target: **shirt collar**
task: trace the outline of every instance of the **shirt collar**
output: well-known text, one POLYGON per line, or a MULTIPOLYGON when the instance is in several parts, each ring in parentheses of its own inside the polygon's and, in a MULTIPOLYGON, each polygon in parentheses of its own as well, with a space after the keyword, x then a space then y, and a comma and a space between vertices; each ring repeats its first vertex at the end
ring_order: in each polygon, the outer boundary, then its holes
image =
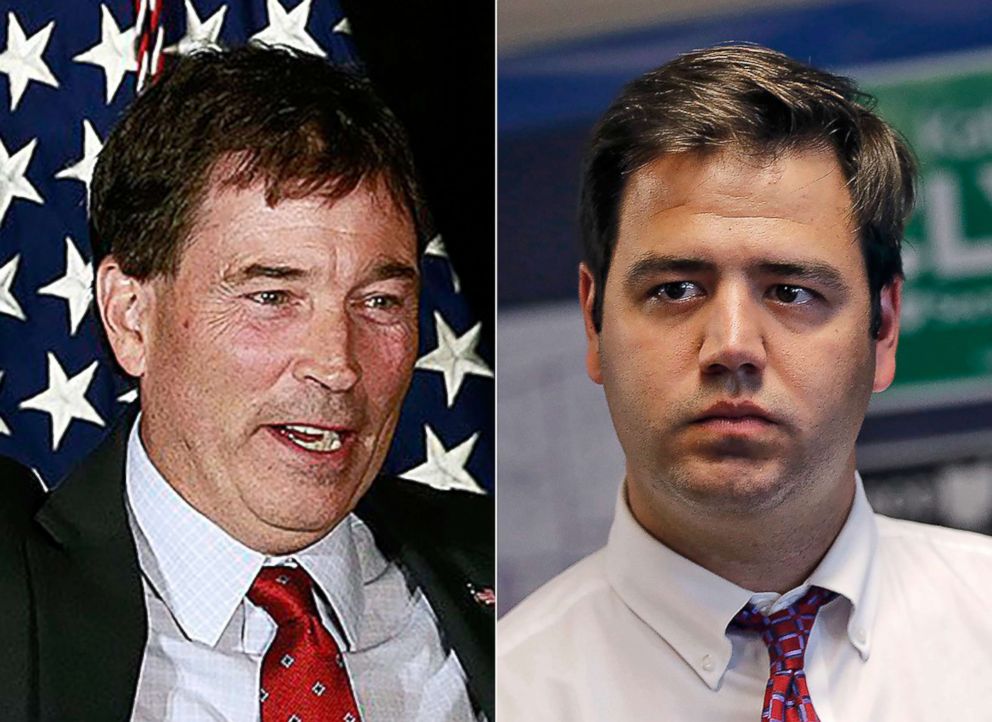
POLYGON ((355 644, 364 608, 363 573, 351 526, 361 521, 350 514, 327 535, 309 547, 289 556, 271 558, 242 544, 189 504, 164 478, 149 459, 139 435, 140 413, 131 430, 127 446, 126 493, 142 570, 154 590, 167 606, 187 638, 211 646, 215 645, 249 590, 261 567, 266 564, 297 563, 305 569, 334 611, 349 649, 355 644))
POLYGON ((849 639, 864 661, 868 659, 878 599, 876 564, 878 534, 875 516, 866 496, 860 474, 856 474, 855 497, 847 520, 827 553, 810 576, 807 586, 816 586, 833 591, 848 600, 851 606, 847 629, 849 639))
POLYGON ((362 560, 355 541, 354 527, 364 523, 351 513, 327 535, 310 546, 288 557, 272 557, 266 564, 297 563, 310 575, 316 586, 335 614, 348 649, 354 649, 359 639, 359 630, 365 607, 364 584, 370 582, 374 574, 362 560))
POLYGON ((877 601, 874 565, 877 536, 875 520, 858 474, 854 501, 846 522, 827 554, 804 584, 782 595, 771 593, 753 593, 713 573, 678 554, 656 540, 637 523, 629 509, 623 485, 618 496, 614 519, 606 549, 608 581, 626 605, 670 645, 711 689, 717 689, 731 659, 732 645, 726 634, 727 626, 740 609, 752 600, 771 609, 786 606, 804 593, 812 584, 838 593, 853 605, 848 624, 848 637, 863 659, 867 659, 877 601))

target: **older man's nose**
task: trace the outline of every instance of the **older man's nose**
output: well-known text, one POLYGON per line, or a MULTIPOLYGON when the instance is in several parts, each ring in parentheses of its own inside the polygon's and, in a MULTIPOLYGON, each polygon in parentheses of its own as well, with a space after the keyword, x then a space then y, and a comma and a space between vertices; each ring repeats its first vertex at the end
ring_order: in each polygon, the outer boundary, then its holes
POLYGON ((347 392, 361 380, 362 370, 354 349, 355 333, 346 312, 317 319, 312 323, 302 345, 294 370, 295 377, 301 381, 316 383, 333 392, 347 392))
POLYGON ((760 373, 765 367, 767 359, 761 305, 751 297, 749 290, 745 288, 727 288, 720 293, 709 303, 708 314, 704 319, 703 340, 699 354, 700 369, 706 375, 760 373))

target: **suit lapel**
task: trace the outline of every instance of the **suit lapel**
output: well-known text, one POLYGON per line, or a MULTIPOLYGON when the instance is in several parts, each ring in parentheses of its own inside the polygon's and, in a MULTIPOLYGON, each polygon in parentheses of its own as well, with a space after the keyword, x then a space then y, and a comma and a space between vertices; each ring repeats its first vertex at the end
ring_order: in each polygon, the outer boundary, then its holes
POLYGON ((436 615, 447 640, 456 652, 468 679, 468 684, 472 697, 490 720, 495 720, 493 692, 494 610, 475 600, 474 592, 478 584, 491 586, 491 581, 469 581, 464 570, 457 565, 441 563, 423 548, 407 545, 401 549, 399 557, 420 584, 436 615))
MULTIPOLYGON (((39 532, 29 540, 27 554, 37 623, 39 708, 41 719, 128 720, 132 709, 147 636, 147 621, 137 554, 125 511, 124 482, 127 438, 135 415, 132 411, 124 416, 101 446, 49 497, 35 518, 39 532)), ((493 550, 465 550, 442 543, 429 521, 411 516, 405 493, 392 493, 407 483, 381 478, 356 511, 369 524, 383 553, 397 560, 408 570, 429 600, 448 644, 455 650, 467 676, 470 694, 491 721, 495 719, 493 682, 494 608, 475 594, 493 585, 493 550)))
POLYGON ((37 608, 38 684, 41 718, 46 719, 124 720, 130 717, 147 634, 147 623, 137 557, 124 506, 124 472, 127 438, 134 415, 125 416, 96 451, 52 493, 35 518, 40 528, 27 547, 34 604, 37 608))

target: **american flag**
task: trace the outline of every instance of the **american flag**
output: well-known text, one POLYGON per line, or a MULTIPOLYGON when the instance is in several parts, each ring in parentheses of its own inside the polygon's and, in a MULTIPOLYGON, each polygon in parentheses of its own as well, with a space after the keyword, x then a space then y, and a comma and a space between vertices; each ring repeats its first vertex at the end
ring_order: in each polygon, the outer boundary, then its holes
MULTIPOLYGON (((116 374, 100 335, 92 297, 93 270, 87 228, 88 188, 94 164, 105 138, 139 88, 174 56, 208 46, 232 46, 253 40, 292 47, 326 57, 331 62, 359 67, 348 21, 336 3, 325 0, 115 0, 102 2, 0 1, 0 452, 35 469, 44 486, 51 488, 103 438, 115 420, 136 397, 132 382, 116 374)), ((492 351, 460 292, 460 284, 439 235, 430 242, 422 264, 423 284, 419 361, 384 471, 441 488, 493 491, 494 440, 492 351)))

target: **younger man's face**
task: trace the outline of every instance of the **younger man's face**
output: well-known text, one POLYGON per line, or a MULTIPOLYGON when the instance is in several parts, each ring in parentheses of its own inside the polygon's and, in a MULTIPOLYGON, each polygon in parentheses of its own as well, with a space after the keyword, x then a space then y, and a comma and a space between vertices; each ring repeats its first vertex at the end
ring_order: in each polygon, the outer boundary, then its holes
POLYGON ((582 292, 589 339, 588 369, 593 380, 603 384, 614 424, 626 455, 628 483, 655 496, 727 511, 771 509, 794 492, 824 479, 853 479, 855 442, 872 391, 886 388, 893 378, 899 288, 883 290, 885 320, 880 341, 869 337, 869 293, 862 251, 850 217, 851 202, 841 170, 832 152, 789 153, 772 162, 760 162, 733 152, 665 155, 635 173, 629 180, 619 213, 618 238, 603 293, 603 323, 598 335, 591 326, 592 276, 582 267, 582 292))

